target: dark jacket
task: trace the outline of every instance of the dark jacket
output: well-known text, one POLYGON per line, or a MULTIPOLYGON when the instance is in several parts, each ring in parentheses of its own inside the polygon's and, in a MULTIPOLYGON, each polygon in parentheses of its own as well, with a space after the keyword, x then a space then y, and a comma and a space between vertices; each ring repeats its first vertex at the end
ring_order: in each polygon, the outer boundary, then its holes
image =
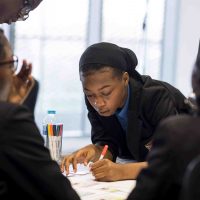
POLYGON ((51 160, 48 149, 44 147, 44 142, 37 127, 34 122, 32 114, 28 111, 26 107, 7 103, 0 102, 0 199, 3 200, 13 199, 44 200, 68 200, 72 199, 75 200, 80 198, 72 188, 70 183, 67 178, 63 176, 57 163, 51 160))
POLYGON ((129 200, 178 200, 183 180, 183 178, 186 168, 191 160, 200 154, 200 117, 195 117, 187 115, 180 115, 178 116, 174 116, 164 120, 161 123, 156 131, 151 152, 149 153, 147 161, 149 165, 147 169, 142 170, 137 179, 136 187, 130 195, 128 199, 129 200))
POLYGON ((34 85, 27 97, 23 103, 23 105, 26 105, 30 110, 33 114, 34 114, 36 102, 37 102, 37 98, 39 90, 39 83, 35 78, 34 81, 34 85))
POLYGON ((156 127, 161 120, 171 115, 174 115, 180 113, 188 112, 188 106, 184 102, 185 98, 180 91, 175 88, 167 83, 151 79, 151 77, 142 75, 140 79, 134 79, 130 78, 130 97, 128 111, 128 124, 127 133, 124 133, 122 128, 115 115, 108 117, 103 117, 99 115, 86 99, 86 103, 88 110, 88 117, 90 121, 92 128, 91 135, 92 143, 102 145, 108 144, 110 150, 115 160, 116 156, 122 157, 126 157, 135 159, 138 161, 144 161, 148 152, 148 144, 150 144, 156 127))

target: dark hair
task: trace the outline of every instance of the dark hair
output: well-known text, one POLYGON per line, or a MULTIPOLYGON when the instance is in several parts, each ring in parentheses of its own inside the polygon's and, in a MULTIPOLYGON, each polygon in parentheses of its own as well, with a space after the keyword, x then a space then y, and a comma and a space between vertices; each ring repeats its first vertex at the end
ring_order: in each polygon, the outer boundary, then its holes
POLYGON ((192 85, 194 93, 195 93, 197 106, 197 114, 200 115, 200 40, 199 42, 199 46, 196 60, 194 66, 194 68, 192 74, 192 85))
POLYGON ((140 76, 136 71, 135 69, 138 63, 137 57, 133 51, 127 48, 123 48, 111 43, 105 42, 100 42, 102 43, 97 43, 90 46, 85 50, 81 56, 79 63, 79 72, 83 72, 85 73, 89 71, 96 70, 98 70, 104 67, 108 66, 113 68, 115 72, 119 75, 123 73, 123 72, 127 72, 131 77, 140 78, 140 76))
MULTIPOLYGON (((197 69, 198 74, 199 72, 199 76, 200 78, 200 42, 199 40, 199 45, 197 57, 195 64, 197 69)), ((199 108, 198 113, 199 116, 200 114, 200 97, 198 94, 196 97, 196 101, 199 108)), ((200 80, 199 78, 199 83, 198 82, 199 85, 199 89, 200 87, 200 80)))
POLYGON ((36 8, 42 1, 43 0, 29 0, 29 2, 31 6, 32 10, 36 8))
POLYGON ((120 70, 122 69, 115 68, 111 66, 107 66, 102 64, 93 63, 95 64, 87 64, 83 65, 80 72, 82 72, 81 76, 82 75, 83 76, 87 76, 96 72, 97 71, 101 70, 101 69, 109 67, 110 69, 111 67, 113 71, 113 75, 118 78, 120 79, 125 71, 120 70))
POLYGON ((199 44, 197 56, 195 64, 198 69, 200 69, 200 42, 199 40, 199 44))

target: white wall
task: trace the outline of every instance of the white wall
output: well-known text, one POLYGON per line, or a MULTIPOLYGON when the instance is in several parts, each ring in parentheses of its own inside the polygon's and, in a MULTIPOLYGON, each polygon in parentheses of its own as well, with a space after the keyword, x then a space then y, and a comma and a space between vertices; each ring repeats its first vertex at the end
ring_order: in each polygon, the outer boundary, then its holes
POLYGON ((192 90, 191 85, 191 74, 194 62, 195 62, 200 36, 200 0, 166 0, 165 19, 164 29, 163 44, 163 53, 161 73, 161 79, 170 83, 179 89, 180 89, 187 97, 192 90))
POLYGON ((193 66, 194 61, 195 61, 198 48, 198 45, 200 37, 200 0, 181 0, 180 14, 179 15, 180 17, 178 37, 177 54, 177 69, 176 74, 177 80, 176 78, 175 85, 186 95, 190 94, 191 89, 191 74, 193 66))

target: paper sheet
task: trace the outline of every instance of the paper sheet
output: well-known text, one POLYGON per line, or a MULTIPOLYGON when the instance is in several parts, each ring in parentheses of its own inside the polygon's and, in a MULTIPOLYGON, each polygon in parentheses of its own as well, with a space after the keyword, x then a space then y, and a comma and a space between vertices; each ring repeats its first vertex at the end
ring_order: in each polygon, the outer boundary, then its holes
POLYGON ((94 178, 90 172, 88 167, 86 167, 82 165, 78 165, 78 169, 77 173, 73 173, 73 171, 71 167, 70 169, 70 173, 68 177, 71 183, 73 188, 77 191, 82 200, 122 200, 126 199, 128 195, 132 190, 135 186, 135 181, 133 180, 120 181, 112 182, 99 182, 94 180, 94 178))
POLYGON ((88 166, 84 166, 83 164, 78 164, 77 166, 77 170, 76 174, 73 170, 72 165, 70 165, 69 172, 69 173, 67 176, 65 172, 63 174, 68 177, 73 176, 81 175, 85 175, 90 173, 89 168, 88 166))

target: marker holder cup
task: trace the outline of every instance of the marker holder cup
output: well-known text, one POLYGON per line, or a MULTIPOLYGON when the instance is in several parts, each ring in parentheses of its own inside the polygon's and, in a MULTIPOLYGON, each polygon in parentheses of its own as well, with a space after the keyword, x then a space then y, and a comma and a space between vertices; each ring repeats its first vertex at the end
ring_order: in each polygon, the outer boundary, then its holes
POLYGON ((49 150, 50 152, 51 158, 59 163, 60 163, 61 159, 62 148, 62 144, 63 128, 63 124, 47 124, 46 127, 47 134, 46 137, 46 146, 49 150))

